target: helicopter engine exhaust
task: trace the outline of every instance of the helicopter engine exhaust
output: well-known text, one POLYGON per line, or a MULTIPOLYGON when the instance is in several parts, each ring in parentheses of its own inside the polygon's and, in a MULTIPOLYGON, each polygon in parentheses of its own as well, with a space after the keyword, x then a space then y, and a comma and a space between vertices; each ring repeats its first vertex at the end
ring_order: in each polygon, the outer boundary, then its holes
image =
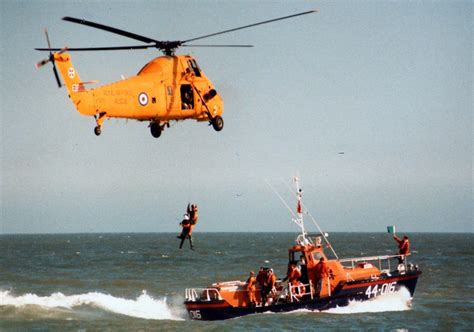
POLYGON ((204 95, 204 99, 206 102, 212 99, 213 98, 217 95, 217 93, 215 89, 211 89, 209 92, 204 95))

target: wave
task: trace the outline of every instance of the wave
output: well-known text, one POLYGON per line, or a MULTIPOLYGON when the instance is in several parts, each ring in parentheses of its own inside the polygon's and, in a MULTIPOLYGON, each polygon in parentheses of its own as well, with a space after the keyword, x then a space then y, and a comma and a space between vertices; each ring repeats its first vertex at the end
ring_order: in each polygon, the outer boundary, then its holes
POLYGON ((83 294, 73 295, 65 295, 59 292, 51 294, 50 296, 39 296, 35 294, 28 293, 23 295, 17 296, 12 295, 10 291, 0 291, 0 306, 13 306, 19 308, 30 306, 38 306, 45 309, 52 309, 61 308, 72 309, 83 305, 101 308, 103 310, 136 318, 162 320, 183 320, 181 314, 172 309, 167 303, 166 296, 162 299, 155 299, 149 295, 144 289, 140 295, 135 300, 117 297, 111 295, 98 292, 91 292, 83 294))
POLYGON ((405 288, 401 288, 401 289, 393 293, 381 295, 369 301, 350 301, 348 306, 338 307, 324 311, 325 313, 336 314, 346 314, 367 313, 371 313, 393 311, 403 311, 410 310, 411 306, 411 297, 409 291, 405 288))
MULTIPOLYGON (((115 297, 111 295, 98 292, 91 292, 83 294, 73 295, 65 295, 59 292, 51 294, 50 296, 39 296, 35 294, 28 293, 23 295, 15 296, 9 291, 4 291, 0 290, 0 306, 12 306, 18 308, 25 308, 33 306, 37 306, 43 309, 68 309, 72 310, 77 307, 84 306, 89 306, 99 308, 105 311, 137 318, 159 320, 184 320, 183 308, 174 307, 167 303, 167 298, 156 299, 149 295, 144 289, 141 295, 134 299, 130 299, 115 297)), ((411 306, 411 296, 407 289, 403 288, 394 293, 381 295, 369 301, 350 301, 348 306, 334 308, 321 312, 331 314, 348 314, 369 313, 393 311, 403 311, 410 310, 411 306)), ((306 309, 298 309, 287 314, 313 312, 306 309)))

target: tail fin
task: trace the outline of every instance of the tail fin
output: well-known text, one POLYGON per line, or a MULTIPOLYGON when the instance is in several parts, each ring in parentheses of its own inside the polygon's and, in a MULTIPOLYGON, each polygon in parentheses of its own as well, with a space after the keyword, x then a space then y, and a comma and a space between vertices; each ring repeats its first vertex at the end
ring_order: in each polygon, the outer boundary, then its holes
POLYGON ((63 79, 64 85, 65 85, 72 100, 75 101, 78 92, 86 91, 85 90, 80 78, 72 64, 70 55, 67 53, 54 53, 54 60, 56 64, 63 79))
POLYGON ((54 53, 54 61, 62 77, 70 98, 79 113, 86 115, 93 115, 97 112, 94 107, 93 94, 86 90, 84 86, 85 83, 96 83, 94 82, 82 82, 77 72, 72 64, 70 55, 66 53, 57 52, 59 53, 54 53))

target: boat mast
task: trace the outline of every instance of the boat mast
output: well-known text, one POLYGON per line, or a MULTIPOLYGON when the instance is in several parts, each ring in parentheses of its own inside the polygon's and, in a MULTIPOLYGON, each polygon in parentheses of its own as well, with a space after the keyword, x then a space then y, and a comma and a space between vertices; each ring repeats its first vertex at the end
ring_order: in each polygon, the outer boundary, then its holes
POLYGON ((296 242, 301 245, 305 245, 312 244, 312 242, 310 238, 306 232, 304 227, 304 223, 302 209, 302 191, 299 185, 299 179, 298 177, 294 177, 293 179, 295 183, 296 190, 297 202, 296 218, 292 220, 299 226, 301 230, 301 234, 297 237, 296 242))
POLYGON ((306 209, 302 202, 302 191, 299 185, 299 178, 294 176, 295 187, 296 185, 297 207, 297 217, 293 221, 300 227, 302 232, 297 238, 296 242, 301 245, 313 244, 312 240, 305 231, 303 217, 303 213, 302 208, 304 207, 306 211, 305 212, 312 220, 318 229, 321 235, 336 258, 336 259, 340 259, 339 258, 329 241, 326 234, 322 231, 319 225, 310 213, 306 209))

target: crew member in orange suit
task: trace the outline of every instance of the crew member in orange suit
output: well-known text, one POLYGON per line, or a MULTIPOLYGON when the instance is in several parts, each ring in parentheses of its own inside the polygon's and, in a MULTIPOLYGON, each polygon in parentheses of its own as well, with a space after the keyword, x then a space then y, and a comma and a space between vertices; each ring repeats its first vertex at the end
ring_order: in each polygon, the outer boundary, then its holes
POLYGON ((402 264, 404 262, 405 256, 409 254, 410 246, 410 244, 407 236, 406 235, 401 239, 395 235, 393 236, 399 247, 399 251, 398 254, 404 256, 399 257, 399 263, 402 264))
POLYGON ((180 224, 182 227, 182 231, 180 235, 177 237, 181 239, 181 242, 179 248, 181 249, 186 238, 188 238, 190 243, 190 246, 191 250, 195 250, 194 249, 192 238, 192 232, 194 227, 197 223, 198 217, 198 212, 197 205, 195 204, 188 204, 187 208, 187 212, 185 215, 184 219, 180 224))
POLYGON ((253 271, 251 271, 249 277, 246 282, 246 288, 249 300, 249 305, 252 306, 256 306, 256 299, 255 295, 256 285, 256 279, 255 275, 253 271))
POLYGON ((197 224, 198 216, 198 208, 196 204, 188 204, 187 211, 190 217, 191 225, 193 226, 197 224))
POLYGON ((287 276, 282 280, 286 282, 287 278, 289 283, 292 283, 297 280, 301 277, 301 273, 299 269, 295 263, 291 263, 287 272, 287 276))
POLYGON ((329 271, 325 260, 324 257, 321 257, 319 262, 316 264, 315 268, 317 284, 317 292, 320 293, 322 289, 323 280, 324 281, 328 278, 329 274, 329 271))

